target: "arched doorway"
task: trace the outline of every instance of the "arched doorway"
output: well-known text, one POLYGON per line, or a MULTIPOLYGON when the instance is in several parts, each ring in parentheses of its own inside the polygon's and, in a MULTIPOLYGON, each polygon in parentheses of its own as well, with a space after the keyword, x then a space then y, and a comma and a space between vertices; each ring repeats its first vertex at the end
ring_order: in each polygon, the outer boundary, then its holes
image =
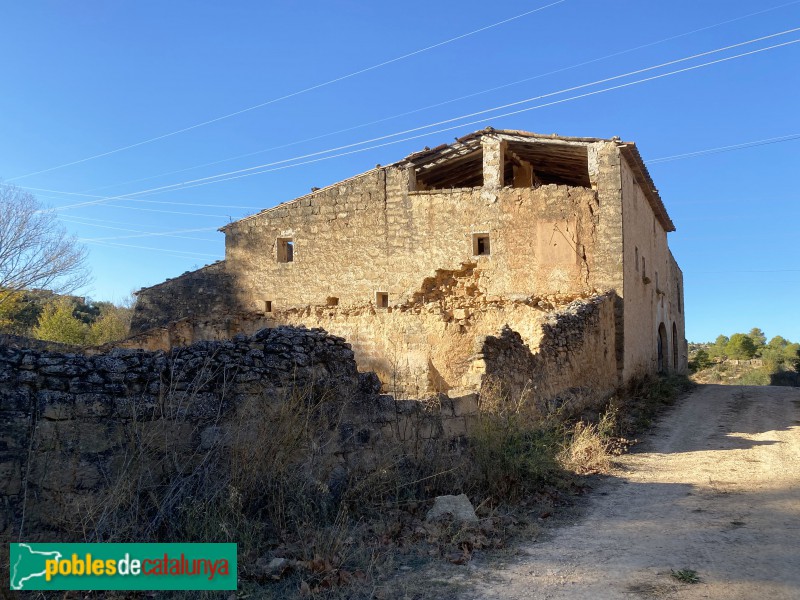
POLYGON ((678 370, 678 333, 677 328, 675 322, 673 322, 672 327, 672 350, 673 370, 676 371, 678 370))
POLYGON ((658 337, 657 341, 658 355, 658 373, 666 373, 667 369, 669 352, 668 351, 668 344, 667 333, 665 325, 661 323, 658 329, 658 337))

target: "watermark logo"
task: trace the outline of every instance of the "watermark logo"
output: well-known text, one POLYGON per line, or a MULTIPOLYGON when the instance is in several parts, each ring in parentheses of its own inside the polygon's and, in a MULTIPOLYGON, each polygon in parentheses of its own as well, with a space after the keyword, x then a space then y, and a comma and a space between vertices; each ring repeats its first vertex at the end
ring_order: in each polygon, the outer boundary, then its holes
POLYGON ((10 544, 10 586, 13 590, 235 590, 237 586, 237 544, 187 544, 173 543, 163 544, 81 543, 54 544, 36 543, 10 544))

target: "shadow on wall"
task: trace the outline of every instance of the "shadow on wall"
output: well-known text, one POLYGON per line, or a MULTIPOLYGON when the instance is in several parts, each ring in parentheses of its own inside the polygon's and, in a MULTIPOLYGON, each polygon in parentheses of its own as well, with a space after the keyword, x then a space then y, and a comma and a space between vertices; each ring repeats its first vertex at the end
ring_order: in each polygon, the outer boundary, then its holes
POLYGON ((155 286, 138 291, 130 332, 133 335, 189 317, 214 314, 232 314, 244 312, 244 308, 231 291, 236 289, 232 275, 227 272, 223 260, 195 271, 187 272, 180 276, 155 286))
POLYGON ((575 301, 552 315, 542 326, 543 335, 537 348, 531 349, 524 341, 521 335, 506 325, 497 336, 485 336, 481 349, 482 372, 481 395, 485 394, 489 388, 505 402, 525 403, 542 417, 556 412, 574 414, 605 400, 619 385, 617 363, 615 309, 616 294, 612 292, 590 299, 575 301))

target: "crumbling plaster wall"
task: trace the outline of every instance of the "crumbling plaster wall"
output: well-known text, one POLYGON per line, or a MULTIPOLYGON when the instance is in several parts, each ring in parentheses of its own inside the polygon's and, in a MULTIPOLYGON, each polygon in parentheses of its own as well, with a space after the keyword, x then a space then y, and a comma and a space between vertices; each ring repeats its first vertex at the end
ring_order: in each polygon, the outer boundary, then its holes
MULTIPOLYGON (((666 245, 666 236, 614 140, 586 144, 589 188, 559 185, 517 188, 501 186, 504 143, 489 136, 483 140, 484 187, 416 191, 413 169, 405 163, 379 168, 226 226, 226 261, 142 291, 137 306, 136 331, 190 314, 195 316, 131 341, 132 346, 158 348, 190 343, 194 340, 224 338, 265 325, 288 323, 321 326, 352 341, 360 366, 378 372, 386 386, 414 394, 457 388, 475 339, 496 333, 504 324, 521 333, 538 326, 540 311, 531 306, 531 299, 560 295, 566 301, 610 289, 615 290, 615 355, 619 381, 655 370, 657 327, 663 321, 670 338, 668 354, 672 361, 673 337, 683 340, 675 370, 686 369, 681 275, 666 245), (419 297, 420 285, 441 273, 454 273, 473 263, 481 300, 466 298, 456 315, 419 297), (653 285, 648 289, 631 255, 636 247, 645 258, 653 285), (487 256, 475 256, 474 234, 488 234, 492 249, 487 256), (293 261, 279 261, 279 238, 293 241, 293 261), (388 293, 388 308, 376 306, 377 292, 388 293), (167 318, 151 309, 169 302, 167 318), (655 292, 655 268, 659 271, 659 293, 655 292), (204 291, 198 303, 193 287, 204 291), (673 322, 679 335, 671 335, 673 322)), ((528 334, 525 341, 535 347, 536 335, 528 334)))
POLYGON ((540 324, 546 312, 528 302, 500 302, 447 310, 437 303, 379 311, 371 307, 350 310, 326 311, 288 311, 278 316, 283 322, 310 323, 334 331, 343 336, 351 343, 360 368, 376 372, 383 384, 384 390, 400 397, 422 397, 441 392, 455 395, 477 391, 468 375, 477 351, 476 340, 498 332, 505 326, 512 326, 519 330, 534 348, 541 334, 540 324))
POLYGON ((621 168, 623 197, 624 241, 624 285, 621 289, 624 300, 624 380, 657 371, 659 323, 663 323, 667 332, 668 344, 665 354, 668 360, 667 372, 687 372, 687 352, 685 340, 685 324, 682 293, 683 287, 683 276, 668 247, 666 231, 656 216, 632 170, 625 159, 621 158, 621 168), (673 362, 673 343, 678 345, 677 362, 673 362), (673 339, 673 322, 677 331, 677 339, 673 339))
POLYGON ((481 386, 470 378, 475 356, 481 352, 479 341, 490 335, 496 335, 505 327, 510 327, 522 337, 529 348, 536 349, 542 334, 541 324, 554 311, 583 295, 517 296, 513 299, 487 296, 483 283, 483 272, 473 262, 456 271, 438 270, 434 276, 425 279, 422 286, 404 303, 380 309, 368 302, 359 306, 314 307, 310 306, 274 310, 270 313, 185 319, 134 337, 119 345, 129 347, 165 350, 176 345, 187 345, 198 339, 226 339, 238 332, 252 333, 262 328, 287 324, 320 327, 346 339, 351 344, 360 369, 377 373, 385 390, 399 397, 424 397, 441 392, 458 394, 477 391, 481 386))

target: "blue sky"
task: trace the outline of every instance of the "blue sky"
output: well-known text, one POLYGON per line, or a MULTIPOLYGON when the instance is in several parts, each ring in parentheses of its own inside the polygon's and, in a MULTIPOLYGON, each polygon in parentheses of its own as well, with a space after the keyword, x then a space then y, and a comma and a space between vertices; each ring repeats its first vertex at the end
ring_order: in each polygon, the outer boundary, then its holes
POLYGON ((699 342, 754 327, 800 341, 800 267, 796 256, 800 210, 796 179, 800 171, 800 42, 800 0, 666 2, 562 0, 498 3, 455 1, 269 3, 265 2, 152 1, 88 2, 8 2, 0 7, 3 89, 0 95, 0 180, 33 189, 90 248, 94 281, 84 292, 95 299, 120 300, 131 292, 223 257, 223 237, 217 226, 361 172, 486 126, 579 136, 620 137, 637 143, 677 228, 669 243, 685 274, 687 339, 699 342), (774 37, 599 84, 586 84, 768 36, 774 37), (634 81, 779 44, 787 45, 639 83, 634 81), (761 140, 768 143, 668 160, 660 159, 761 140), (499 110, 488 109, 544 95, 549 97, 499 110), (395 134, 399 135, 337 151, 333 149, 395 134), (259 165, 269 165, 235 175, 214 177, 259 165))

